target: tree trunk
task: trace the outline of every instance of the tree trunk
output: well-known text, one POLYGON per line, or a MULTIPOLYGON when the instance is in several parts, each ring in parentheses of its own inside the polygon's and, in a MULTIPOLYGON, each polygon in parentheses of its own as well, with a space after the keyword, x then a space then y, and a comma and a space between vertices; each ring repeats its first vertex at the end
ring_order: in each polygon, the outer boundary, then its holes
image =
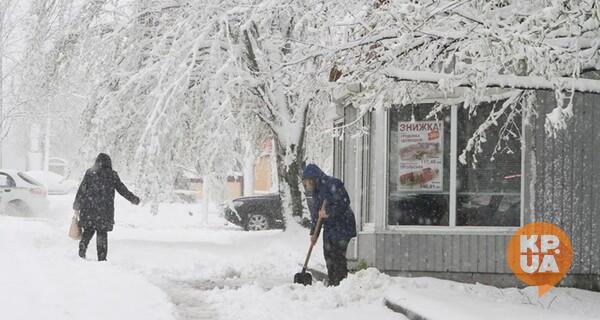
POLYGON ((304 146, 296 147, 295 145, 289 146, 284 146, 276 139, 277 146, 276 151, 277 163, 279 182, 279 191, 282 201, 283 210, 286 221, 286 226, 291 227, 293 222, 299 222, 303 214, 303 200, 301 186, 301 175, 304 164, 304 146))

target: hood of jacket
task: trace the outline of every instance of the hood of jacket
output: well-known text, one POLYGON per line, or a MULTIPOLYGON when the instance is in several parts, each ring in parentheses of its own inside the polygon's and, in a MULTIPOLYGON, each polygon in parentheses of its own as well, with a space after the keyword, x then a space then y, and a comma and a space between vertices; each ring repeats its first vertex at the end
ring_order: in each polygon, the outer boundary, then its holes
POLYGON ((304 178, 302 179, 311 179, 309 178, 317 179, 324 176, 325 174, 317 165, 313 164, 309 164, 304 168, 302 177, 304 178))
POLYGON ((94 167, 97 169, 111 169, 112 171, 112 163, 111 159, 108 155, 104 153, 100 153, 96 158, 94 167))

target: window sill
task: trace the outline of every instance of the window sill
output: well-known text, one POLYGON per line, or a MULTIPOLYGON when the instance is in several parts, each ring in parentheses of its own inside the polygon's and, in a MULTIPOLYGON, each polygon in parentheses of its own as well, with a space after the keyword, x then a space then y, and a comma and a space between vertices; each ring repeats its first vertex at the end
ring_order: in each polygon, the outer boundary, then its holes
POLYGON ((455 234, 460 235, 464 234, 469 235, 513 235, 520 227, 467 227, 461 226, 457 227, 437 226, 387 226, 387 229, 376 233, 409 234, 432 234, 453 235, 455 234))

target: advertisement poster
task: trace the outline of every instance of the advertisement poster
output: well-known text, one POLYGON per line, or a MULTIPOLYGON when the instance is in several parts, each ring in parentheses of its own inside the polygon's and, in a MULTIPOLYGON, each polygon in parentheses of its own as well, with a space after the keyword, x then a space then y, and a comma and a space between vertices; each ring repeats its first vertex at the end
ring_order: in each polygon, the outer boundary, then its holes
POLYGON ((398 191, 443 191, 443 132, 443 121, 416 121, 414 122, 399 122, 398 128, 399 142, 399 178, 398 191))

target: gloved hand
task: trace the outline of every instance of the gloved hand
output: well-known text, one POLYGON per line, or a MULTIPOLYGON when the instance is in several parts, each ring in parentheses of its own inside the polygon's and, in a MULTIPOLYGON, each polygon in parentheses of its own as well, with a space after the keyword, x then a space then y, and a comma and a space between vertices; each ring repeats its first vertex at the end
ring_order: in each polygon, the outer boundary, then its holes
POLYGON ((131 203, 135 205, 139 205, 140 201, 140 198, 139 197, 135 197, 131 203))

